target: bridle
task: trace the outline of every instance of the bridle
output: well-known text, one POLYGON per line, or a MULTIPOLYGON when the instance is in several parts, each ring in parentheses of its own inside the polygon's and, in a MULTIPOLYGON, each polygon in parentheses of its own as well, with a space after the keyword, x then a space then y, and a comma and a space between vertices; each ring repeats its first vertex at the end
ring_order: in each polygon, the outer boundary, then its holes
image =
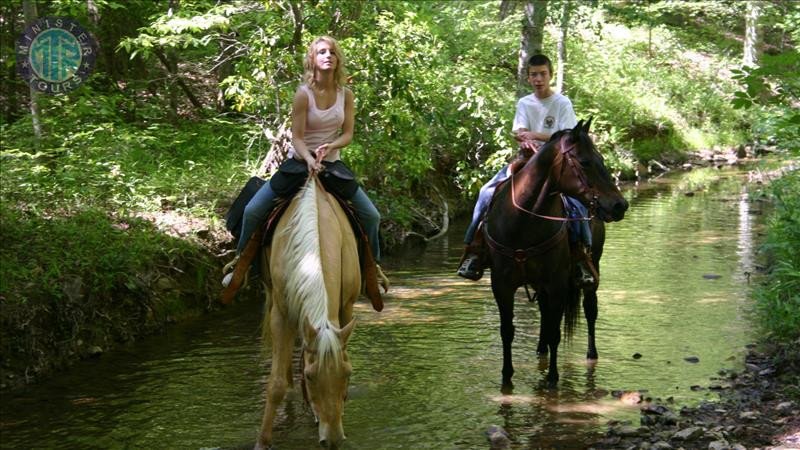
MULTIPOLYGON (((531 215, 548 220, 568 222, 577 221, 589 221, 594 218, 597 205, 598 194, 596 189, 594 189, 585 174, 576 161, 576 157, 574 153, 576 144, 572 142, 566 145, 567 137, 565 134, 560 141, 560 153, 577 178, 580 184, 579 194, 589 193, 591 198, 589 206, 589 216, 574 218, 543 215, 527 209, 519 205, 516 200, 514 184, 514 174, 512 173, 510 182, 511 196, 513 206, 517 209, 531 215)), ((563 173, 563 167, 558 173, 563 173)))

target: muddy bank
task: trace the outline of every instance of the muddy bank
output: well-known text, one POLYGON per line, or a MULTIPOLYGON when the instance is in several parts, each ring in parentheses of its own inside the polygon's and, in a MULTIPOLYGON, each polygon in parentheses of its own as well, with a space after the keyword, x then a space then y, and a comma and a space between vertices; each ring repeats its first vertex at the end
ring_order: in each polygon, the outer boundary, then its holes
POLYGON ((96 358, 116 348, 130 344, 146 336, 161 332, 170 324, 209 312, 219 307, 213 300, 217 294, 223 258, 219 256, 229 244, 227 234, 205 222, 168 212, 141 217, 142 223, 117 223, 123 238, 132 232, 162 233, 168 236, 169 242, 185 244, 165 247, 160 255, 141 267, 113 276, 75 269, 81 263, 65 265, 55 285, 42 290, 41 280, 32 280, 24 286, 13 285, 0 299, 0 390, 6 391, 45 379, 83 359, 96 358), (108 288, 98 289, 96 283, 117 280, 108 288))
POLYGON ((793 343, 780 345, 768 344, 750 348, 745 360, 746 368, 743 372, 723 371, 706 386, 697 386, 693 389, 706 389, 719 392, 719 401, 706 401, 695 407, 674 408, 670 399, 656 399, 641 402, 640 423, 620 422, 610 423, 605 436, 590 447, 596 449, 711 449, 800 448, 800 349, 800 340, 793 343))

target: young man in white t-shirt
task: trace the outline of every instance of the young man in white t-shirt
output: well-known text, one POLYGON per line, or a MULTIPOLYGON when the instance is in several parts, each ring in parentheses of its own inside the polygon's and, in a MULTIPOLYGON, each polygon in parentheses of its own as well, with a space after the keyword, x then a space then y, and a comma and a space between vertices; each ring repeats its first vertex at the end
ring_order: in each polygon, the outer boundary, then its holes
MULTIPOLYGON (((528 81, 534 89, 534 93, 518 99, 512 130, 520 148, 518 158, 529 158, 558 130, 575 128, 577 121, 571 101, 565 96, 552 90, 550 84, 553 73, 552 64, 546 55, 537 54, 528 59, 528 81)), ((481 188, 478 200, 473 211, 472 221, 465 234, 465 255, 457 273, 460 276, 473 280, 479 280, 483 275, 478 249, 471 247, 475 234, 492 198, 496 186, 510 176, 508 164, 500 170, 488 183, 481 188)))

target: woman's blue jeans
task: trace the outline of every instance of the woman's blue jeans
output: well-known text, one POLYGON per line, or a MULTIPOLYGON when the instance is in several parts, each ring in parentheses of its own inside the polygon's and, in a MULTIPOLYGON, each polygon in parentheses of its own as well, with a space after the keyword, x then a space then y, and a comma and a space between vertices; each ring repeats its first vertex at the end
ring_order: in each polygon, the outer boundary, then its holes
MULTIPOLYGON (((256 230, 263 225, 275 205, 276 196, 268 180, 252 198, 245 208, 243 216, 242 229, 239 241, 237 245, 237 254, 241 253, 256 230)), ((366 232, 369 239, 375 262, 380 262, 379 227, 381 217, 378 211, 361 187, 359 188, 350 200, 356 211, 359 220, 366 232)))

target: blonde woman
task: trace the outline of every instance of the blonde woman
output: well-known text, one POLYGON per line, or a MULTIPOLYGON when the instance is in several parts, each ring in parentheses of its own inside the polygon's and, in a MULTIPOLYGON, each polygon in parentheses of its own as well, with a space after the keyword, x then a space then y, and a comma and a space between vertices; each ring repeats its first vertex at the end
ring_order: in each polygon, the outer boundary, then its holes
MULTIPOLYGON (((303 82, 294 95, 292 114, 292 140, 293 148, 289 153, 289 158, 271 180, 264 184, 245 207, 240 238, 237 247, 237 255, 241 254, 255 231, 262 226, 272 209, 278 196, 290 195, 298 178, 304 179, 308 173, 322 173, 323 185, 329 180, 338 185, 345 184, 344 197, 352 203, 367 234, 375 261, 380 262, 380 252, 378 231, 380 220, 379 212, 360 186, 356 183, 352 174, 340 160, 341 149, 350 144, 353 138, 354 120, 354 94, 346 85, 345 57, 336 40, 328 36, 321 36, 312 41, 305 56, 303 82), (305 163, 305 169, 297 167, 305 163)), ((388 284, 378 266, 378 279, 388 284)), ((227 286, 230 281, 230 273, 222 283, 227 286)))

